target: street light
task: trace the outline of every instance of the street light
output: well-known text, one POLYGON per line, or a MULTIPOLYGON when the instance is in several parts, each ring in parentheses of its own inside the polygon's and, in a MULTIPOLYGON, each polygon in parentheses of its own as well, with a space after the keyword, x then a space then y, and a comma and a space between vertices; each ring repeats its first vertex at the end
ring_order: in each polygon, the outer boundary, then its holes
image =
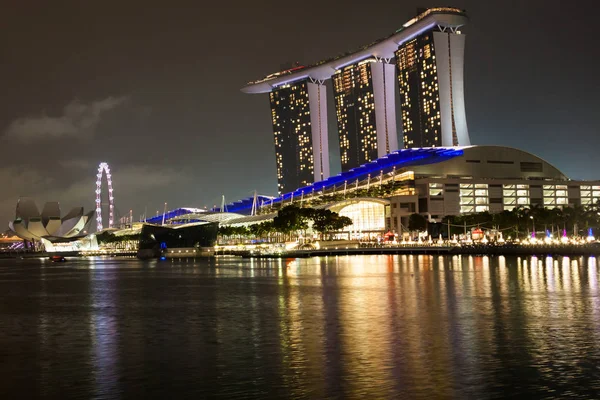
POLYGON ((533 216, 530 216, 530 218, 532 221, 533 237, 535 237, 535 232, 536 234, 535 227, 535 221, 533 216))

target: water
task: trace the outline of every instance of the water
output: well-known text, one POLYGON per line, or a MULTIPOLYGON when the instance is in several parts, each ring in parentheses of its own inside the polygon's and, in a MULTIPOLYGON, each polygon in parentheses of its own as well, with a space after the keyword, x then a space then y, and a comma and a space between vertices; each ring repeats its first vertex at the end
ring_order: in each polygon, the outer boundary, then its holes
POLYGON ((541 258, 409 256, 385 256, 381 255, 257 261, 228 258, 197 261, 143 262, 131 259, 72 260, 64 264, 52 264, 45 260, 0 260, 0 390, 3 399, 30 398, 64 399, 201 398, 243 399, 248 398, 362 399, 391 398, 501 398, 523 396, 534 398, 600 397, 600 321, 599 272, 596 258, 541 258))

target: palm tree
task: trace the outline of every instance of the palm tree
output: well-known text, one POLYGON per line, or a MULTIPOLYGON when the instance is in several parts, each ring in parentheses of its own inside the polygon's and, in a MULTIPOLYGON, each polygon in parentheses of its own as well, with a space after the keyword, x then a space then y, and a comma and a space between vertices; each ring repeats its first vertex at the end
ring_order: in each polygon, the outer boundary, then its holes
POLYGON ((529 220, 530 214, 530 208, 520 205, 512 210, 514 217, 516 221, 516 236, 518 237, 521 231, 527 231, 527 220, 529 220), (526 229, 522 229, 524 223, 526 229))

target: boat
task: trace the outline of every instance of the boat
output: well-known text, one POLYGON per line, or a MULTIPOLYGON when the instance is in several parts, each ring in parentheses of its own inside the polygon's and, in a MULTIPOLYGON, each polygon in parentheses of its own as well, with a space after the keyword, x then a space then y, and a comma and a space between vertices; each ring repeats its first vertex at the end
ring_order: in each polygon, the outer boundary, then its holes
POLYGON ((66 258, 64 256, 60 255, 53 255, 49 257, 49 258, 51 262, 66 262, 66 258))

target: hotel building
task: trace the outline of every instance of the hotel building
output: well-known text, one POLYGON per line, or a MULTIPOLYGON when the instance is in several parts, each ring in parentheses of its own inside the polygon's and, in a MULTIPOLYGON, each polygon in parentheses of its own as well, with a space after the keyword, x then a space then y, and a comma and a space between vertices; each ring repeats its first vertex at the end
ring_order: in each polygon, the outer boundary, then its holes
POLYGON ((326 112, 325 90, 321 85, 303 80, 278 87, 269 94, 270 100, 275 147, 278 184, 278 192, 283 193, 329 177, 329 163, 326 125, 322 124, 320 114, 326 112))
POLYGON ((395 52, 400 96, 400 103, 404 148, 470 145, 465 113, 463 68, 465 35, 461 34, 457 27, 445 27, 437 26, 405 43, 395 52))
POLYGON ((394 33, 359 49, 309 66, 297 66, 249 83, 241 90, 246 93, 270 93, 273 129, 276 149, 278 188, 280 194, 297 187, 327 179, 329 175, 329 149, 325 81, 332 80, 343 172, 382 157, 399 148, 396 121, 396 109, 401 109, 403 125, 406 132, 404 147, 469 145, 464 112, 462 61, 464 40, 458 29, 468 21, 464 11, 456 8, 441 7, 428 9, 406 23, 394 33), (395 86, 398 81, 403 104, 395 105, 395 86), (425 133, 427 140, 420 139, 425 133))
POLYGON ((340 147, 341 170, 346 171, 376 159, 398 148, 395 110, 394 103, 394 66, 376 58, 370 58, 355 64, 352 64, 338 70, 332 77, 340 147))

